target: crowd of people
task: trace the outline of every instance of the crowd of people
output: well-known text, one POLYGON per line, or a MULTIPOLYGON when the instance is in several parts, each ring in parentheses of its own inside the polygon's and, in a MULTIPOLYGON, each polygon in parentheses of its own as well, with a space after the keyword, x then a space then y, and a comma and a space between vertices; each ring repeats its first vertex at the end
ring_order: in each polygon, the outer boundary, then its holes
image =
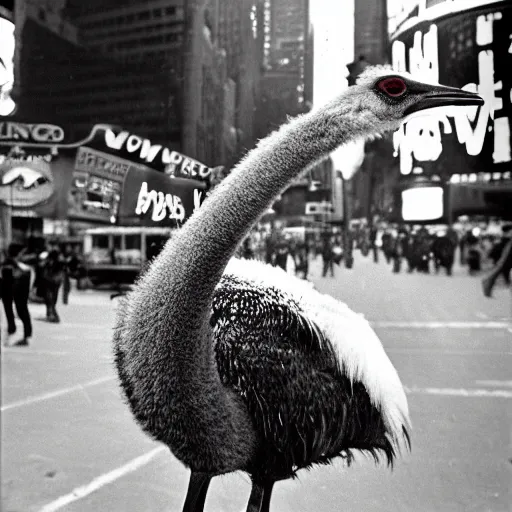
POLYGON ((0 292, 4 311, 7 323, 7 339, 5 344, 9 346, 29 346, 33 332, 32 320, 28 306, 29 301, 44 302, 46 309, 46 321, 53 323, 61 323, 57 308, 59 293, 62 288, 62 304, 67 305, 71 288, 71 277, 80 280, 83 271, 80 258, 70 245, 62 247, 57 240, 49 240, 39 244, 30 239, 26 245, 11 243, 0 260, 0 292), (16 329, 14 308, 23 325, 23 336, 15 341, 16 329))
POLYGON ((498 265, 500 270, 494 277, 487 279, 484 289, 485 296, 490 296, 492 288, 498 279, 502 278, 506 284, 510 284, 511 262, 507 248, 512 238, 512 225, 504 224, 500 232, 491 234, 478 228, 472 227, 464 230, 446 226, 442 229, 425 226, 376 226, 369 228, 362 226, 351 229, 348 236, 350 246, 345 251, 340 234, 322 233, 302 239, 297 239, 281 231, 276 231, 266 236, 248 236, 240 248, 238 256, 245 258, 256 258, 278 266, 307 280, 309 271, 309 262, 316 257, 322 257, 322 277, 334 276, 336 265, 343 259, 351 258, 352 251, 358 248, 363 256, 372 256, 376 263, 382 256, 395 273, 405 272, 434 273, 442 272, 451 277, 457 257, 459 265, 466 268, 469 275, 480 275, 484 271, 495 270, 498 265))
MULTIPOLYGON (((359 249, 363 255, 369 257, 371 253, 374 261, 378 263, 381 253, 394 273, 407 272, 438 273, 442 268, 448 276, 452 275, 457 253, 460 265, 465 266, 470 275, 478 275, 483 270, 488 270, 482 281, 484 295, 490 297, 497 280, 502 279, 509 286, 511 281, 512 255, 512 225, 504 225, 500 235, 482 232, 474 228, 460 232, 450 227, 441 232, 424 227, 393 226, 351 229, 348 235, 349 247, 343 248, 341 233, 324 232, 302 238, 292 236, 283 231, 276 230, 264 236, 259 233, 251 233, 240 246, 237 256, 248 259, 259 259, 308 281, 311 260, 321 257, 322 263, 322 277, 334 277, 336 265, 345 259, 347 267, 351 267, 353 249, 359 249)), ((85 266, 79 253, 69 244, 63 244, 56 240, 46 240, 36 244, 29 240, 27 245, 11 244, 0 258, 0 291, 7 324, 7 345, 26 346, 30 344, 33 328, 28 306, 29 301, 44 302, 46 309, 46 321, 54 323, 61 322, 57 307, 59 294, 62 289, 62 304, 67 305, 71 286, 71 279, 76 279, 78 289, 83 288, 87 278, 85 266), (23 325, 23 336, 15 341, 16 327, 14 309, 23 325)))
MULTIPOLYGON (((387 262, 392 264, 393 272, 398 273, 405 267, 410 274, 414 271, 428 273, 433 269, 437 274, 442 268, 447 275, 451 276, 458 252, 459 264, 467 269, 469 275, 477 275, 483 270, 496 265, 510 239, 512 232, 510 225, 504 225, 501 234, 488 234, 477 228, 470 229, 460 232, 450 227, 442 231, 430 230, 424 226, 417 229, 409 229, 405 227, 384 230, 380 238, 380 247, 387 262)), ((378 252, 377 241, 370 236, 370 244, 374 250, 374 260, 378 262, 378 252)), ((510 269, 505 268, 502 273, 506 283, 510 284, 510 269)))

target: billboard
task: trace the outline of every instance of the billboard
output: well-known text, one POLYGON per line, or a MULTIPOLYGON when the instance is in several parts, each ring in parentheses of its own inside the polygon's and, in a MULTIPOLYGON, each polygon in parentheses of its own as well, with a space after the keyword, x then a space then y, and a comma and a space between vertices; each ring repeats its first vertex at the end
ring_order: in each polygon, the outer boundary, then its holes
POLYGON ((11 97, 14 80, 14 58, 15 42, 14 23, 2 15, 2 11, 0 9, 0 117, 9 115, 14 112, 16 105, 11 97))
POLYGON ((512 168, 511 137, 512 107, 512 76, 509 71, 512 65, 511 37, 512 33, 512 4, 508 2, 497 2, 493 4, 450 14, 436 19, 417 18, 418 22, 413 26, 402 28, 392 37, 391 51, 393 68, 399 71, 408 71, 420 80, 433 81, 479 93, 486 102, 480 107, 434 109, 428 116, 409 120, 393 136, 394 155, 398 158, 401 175, 437 176, 448 181, 456 173, 460 181, 476 182, 509 179, 512 168))
POLYGON ((0 123, 0 202, 13 208, 13 215, 36 216, 57 219, 70 218, 87 221, 124 225, 177 227, 187 219, 206 197, 211 169, 202 163, 138 136, 108 125, 95 125, 86 139, 75 141, 67 140, 67 131, 63 126, 47 123, 27 123, 5 118, 0 123))

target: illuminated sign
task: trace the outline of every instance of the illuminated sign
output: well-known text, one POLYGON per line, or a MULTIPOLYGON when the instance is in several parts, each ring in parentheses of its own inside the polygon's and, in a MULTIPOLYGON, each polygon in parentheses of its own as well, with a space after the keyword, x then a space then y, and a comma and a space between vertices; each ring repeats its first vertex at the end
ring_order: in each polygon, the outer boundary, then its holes
POLYGON ((10 21, 0 16, 0 116, 7 116, 14 112, 16 105, 11 97, 14 79, 14 69, 13 60, 15 47, 14 24, 10 21))
POLYGON ((418 187, 407 189, 402 191, 402 217, 404 221, 414 221, 418 222, 439 220, 444 214, 444 192, 441 186, 435 187, 418 187))
POLYGON ((93 220, 101 220, 112 223, 116 223, 124 180, 130 169, 137 165, 129 161, 86 147, 80 147, 77 151, 72 181, 69 193, 69 214, 78 218, 93 220))
MULTIPOLYGON (((142 215, 150 211, 152 221, 159 222, 167 218, 175 221, 183 222, 187 214, 183 205, 181 198, 177 195, 154 190, 149 190, 147 182, 143 182, 138 195, 137 204, 135 211, 136 215, 142 215)), ((200 190, 194 189, 194 205, 192 213, 200 207, 203 194, 200 190)))
POLYGON ((198 161, 158 144, 153 144, 150 140, 131 133, 127 131, 122 131, 117 134, 111 129, 105 130, 105 143, 108 148, 118 151, 123 151, 132 158, 135 157, 143 163, 158 170, 162 169, 167 174, 172 177, 182 177, 206 180, 211 172, 210 168, 198 161))
POLYGON ((45 202, 53 195, 54 190, 54 180, 49 164, 43 161, 22 162, 15 160, 6 159, 0 166, 0 203, 16 208, 30 208, 45 202))
POLYGON ((392 44, 392 64, 397 71, 408 71, 420 80, 432 81, 460 87, 466 90, 476 92, 484 98, 485 104, 479 107, 433 109, 423 116, 405 123, 393 136, 395 155, 399 157, 401 175, 417 174, 417 169, 426 174, 437 174, 446 178, 457 172, 473 173, 510 170, 512 159, 511 145, 512 95, 512 83, 509 70, 512 64, 512 8, 499 4, 493 8, 450 15, 435 22, 420 23, 410 30, 401 32, 392 44))
POLYGON ((34 124, 6 121, 4 122, 0 122, 0 141, 5 142, 11 142, 18 143, 22 141, 28 142, 45 143, 57 143, 63 141, 64 137, 64 130, 59 126, 51 124, 41 123, 34 123, 34 124))
POLYGON ((124 183, 119 213, 119 223, 127 223, 135 225, 160 226, 178 227, 203 203, 207 193, 205 184, 194 180, 178 178, 171 179, 163 173, 147 168, 145 169, 134 169, 129 172, 124 183))

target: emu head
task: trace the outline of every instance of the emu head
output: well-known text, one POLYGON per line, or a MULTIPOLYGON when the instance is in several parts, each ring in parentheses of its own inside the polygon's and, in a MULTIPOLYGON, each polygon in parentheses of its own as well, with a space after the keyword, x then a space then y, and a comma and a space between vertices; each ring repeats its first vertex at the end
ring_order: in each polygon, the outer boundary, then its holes
MULTIPOLYGON (((343 107, 343 116, 350 116, 356 132, 372 137, 372 135, 397 130, 401 124, 414 114, 422 113, 426 109, 445 106, 478 106, 484 103, 483 99, 476 94, 456 88, 414 80, 408 73, 396 72, 386 67, 376 66, 367 69, 359 78, 356 84, 348 89, 341 98, 342 106, 337 100, 337 108, 343 107)), ((330 105, 336 108, 335 104, 330 105)))

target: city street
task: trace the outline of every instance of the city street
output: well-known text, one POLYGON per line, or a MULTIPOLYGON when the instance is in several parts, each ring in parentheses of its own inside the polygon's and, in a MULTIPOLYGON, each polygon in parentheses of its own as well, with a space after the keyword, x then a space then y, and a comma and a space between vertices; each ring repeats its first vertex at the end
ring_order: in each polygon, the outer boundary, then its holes
MULTIPOLYGON (((378 264, 356 252, 354 269, 335 266, 335 277, 320 278, 320 258, 311 264, 311 276, 318 289, 341 300, 371 321, 406 387, 413 426, 411 451, 398 460, 393 471, 364 457, 358 457, 350 469, 340 463, 300 473, 297 480, 277 483, 271 507, 272 512, 510 512, 512 500, 512 457, 510 431, 512 420, 512 333, 510 292, 500 283, 491 300, 482 296, 479 277, 469 277, 466 270, 456 266, 453 276, 393 273, 381 256, 378 264)), ((168 512, 181 510, 189 472, 165 448, 146 437, 135 423, 121 397, 112 362, 111 339, 117 299, 111 301, 108 292, 72 290, 69 306, 58 305, 62 324, 47 324, 43 305, 31 304, 34 327, 33 343, 28 347, 2 348, 1 511, 6 512, 168 512)), ((247 475, 236 474, 214 479, 206 504, 206 512, 240 512, 246 505, 250 488, 247 475)))

